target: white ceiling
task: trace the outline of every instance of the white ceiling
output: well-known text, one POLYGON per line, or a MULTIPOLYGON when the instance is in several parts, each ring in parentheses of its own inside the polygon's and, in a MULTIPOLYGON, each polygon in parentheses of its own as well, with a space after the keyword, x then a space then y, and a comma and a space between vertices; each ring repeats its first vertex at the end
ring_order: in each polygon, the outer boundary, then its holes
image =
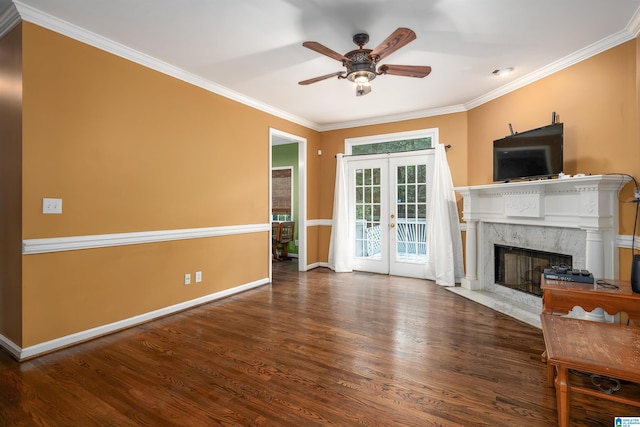
POLYGON ((0 0, 0 19, 10 10, 17 10, 22 19, 44 26, 299 123, 322 130, 465 110, 635 37, 640 29, 639 0, 211 0, 0 0), (406 65, 431 65, 434 71, 424 79, 384 75, 372 81, 372 93, 357 98, 351 82, 334 78, 306 86, 297 85, 298 81, 342 70, 342 63, 302 47, 303 41, 316 41, 341 54, 356 48, 352 41, 353 34, 364 31, 370 35, 370 42, 364 47, 373 49, 398 27, 407 27, 416 31, 417 39, 384 59, 384 63, 406 65), (513 66, 516 70, 507 77, 495 77, 492 70, 513 66))

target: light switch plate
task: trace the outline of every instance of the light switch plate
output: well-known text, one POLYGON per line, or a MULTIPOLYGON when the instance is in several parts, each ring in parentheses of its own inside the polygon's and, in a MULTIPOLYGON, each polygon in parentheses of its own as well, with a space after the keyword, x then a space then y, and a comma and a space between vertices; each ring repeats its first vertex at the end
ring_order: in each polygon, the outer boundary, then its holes
POLYGON ((62 214, 62 199, 58 198, 43 198, 42 207, 42 214, 62 214))

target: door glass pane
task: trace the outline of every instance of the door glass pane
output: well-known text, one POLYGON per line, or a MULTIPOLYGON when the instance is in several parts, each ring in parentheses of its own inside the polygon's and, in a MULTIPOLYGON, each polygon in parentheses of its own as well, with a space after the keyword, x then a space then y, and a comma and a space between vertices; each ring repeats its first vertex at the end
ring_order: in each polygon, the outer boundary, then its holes
POLYGON ((406 203, 407 199, 406 194, 406 186, 404 185, 398 185, 397 188, 398 193, 397 196, 397 202, 400 203, 406 203))
POLYGON ((426 183, 426 165, 418 165, 418 171, 417 182, 420 183, 426 183))
POLYGON ((417 187, 417 202, 420 203, 426 203, 426 193, 427 187, 426 189, 426 184, 419 184, 417 187))
POLYGON ((410 219, 415 219, 416 217, 416 205, 414 204, 408 204, 407 207, 407 218, 410 219))
POLYGON ((406 174, 405 167, 401 166, 398 166, 397 171, 397 183, 405 183, 406 181, 406 174))
POLYGON ((374 205, 373 208, 373 220, 379 222, 381 214, 380 207, 379 205, 374 205))
POLYGON ((368 168, 356 171, 355 190, 355 195, 362 194, 365 196, 361 198, 356 197, 355 222, 356 226, 355 255, 357 257, 375 259, 381 259, 381 231, 380 226, 381 198, 380 194, 381 190, 380 168, 368 168), (360 181, 357 176, 361 177, 360 181))
POLYGON ((396 172, 398 177, 396 186, 397 196, 396 250, 396 261, 422 263, 426 262, 426 215, 427 211, 426 198, 426 164, 410 165, 397 166, 396 172))
POLYGON ((360 169, 355 171, 356 177, 355 175, 356 181, 356 188, 360 188, 357 186, 361 186, 363 183, 363 171, 360 169))
POLYGON ((406 188, 407 198, 407 202, 410 203, 414 203, 416 200, 415 194, 416 190, 415 185, 407 185, 406 188))
POLYGON ((412 166, 407 166, 407 182, 410 183, 415 183, 416 181, 415 166, 411 165, 412 166))

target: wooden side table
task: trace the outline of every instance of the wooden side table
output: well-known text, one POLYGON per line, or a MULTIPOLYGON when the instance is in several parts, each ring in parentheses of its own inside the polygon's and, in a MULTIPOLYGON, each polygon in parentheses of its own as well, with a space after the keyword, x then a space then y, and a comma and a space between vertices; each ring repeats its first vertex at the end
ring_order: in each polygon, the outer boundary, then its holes
POLYGON ((610 394, 601 393, 584 387, 572 386, 569 379, 569 370, 573 369, 584 372, 640 383, 640 354, 637 350, 640 346, 640 328, 623 326, 613 324, 542 314, 541 321, 548 363, 558 371, 554 384, 556 390, 559 426, 564 427, 569 425, 570 415, 570 392, 578 392, 621 403, 640 407, 640 402, 610 394))
POLYGON ((591 311, 597 308, 601 308, 611 315, 622 312, 626 312, 630 319, 640 323, 640 294, 632 292, 630 281, 608 280, 606 282, 619 288, 601 286, 596 283, 592 284, 554 280, 546 280, 543 275, 541 282, 541 288, 543 292, 543 313, 552 314, 567 314, 576 306, 580 306, 586 311, 591 311))

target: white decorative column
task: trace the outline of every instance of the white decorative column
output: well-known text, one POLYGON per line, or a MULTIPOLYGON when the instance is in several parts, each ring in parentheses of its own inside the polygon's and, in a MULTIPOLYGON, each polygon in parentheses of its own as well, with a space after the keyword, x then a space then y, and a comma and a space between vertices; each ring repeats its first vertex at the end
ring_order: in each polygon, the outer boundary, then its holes
POLYGON ((466 229, 466 249, 465 272, 465 276, 461 281, 461 286, 467 289, 472 290, 480 289, 480 283, 477 274, 477 225, 478 221, 471 220, 467 222, 466 229))
POLYGON ((604 261, 605 257, 604 255, 603 238, 601 231, 592 229, 586 229, 586 261, 585 263, 586 269, 590 271, 594 277, 599 278, 605 277, 604 261))

